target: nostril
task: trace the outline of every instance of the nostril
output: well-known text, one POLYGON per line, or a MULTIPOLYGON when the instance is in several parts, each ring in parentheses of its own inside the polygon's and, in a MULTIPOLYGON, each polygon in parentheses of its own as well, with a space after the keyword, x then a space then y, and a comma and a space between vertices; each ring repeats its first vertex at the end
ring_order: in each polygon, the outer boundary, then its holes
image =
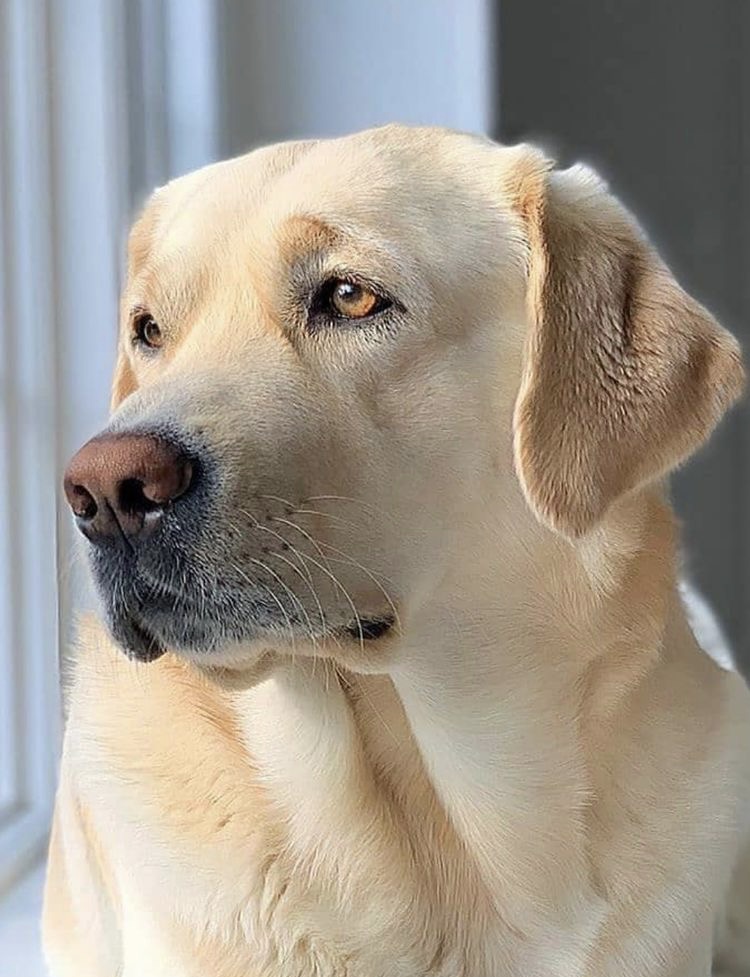
POLYGON ((66 496, 73 513, 77 518, 88 521, 93 520, 97 513, 98 509, 97 503, 92 495, 83 485, 69 483, 65 485, 66 492, 66 496))
POLYGON ((194 480, 195 472, 193 464, 186 458, 167 458, 161 465, 155 464, 152 471, 147 472, 144 477, 131 477, 122 480, 117 488, 116 505, 119 510, 132 515, 142 515, 162 510, 187 492, 194 480))
POLYGON ((163 508, 163 504, 148 497, 145 491, 143 482, 137 479, 131 478, 121 482, 118 491, 117 506, 120 511, 130 514, 143 514, 163 508))
POLYGON ((157 505, 164 505, 179 498, 187 492, 194 479, 194 467, 190 460, 183 456, 175 458, 170 458, 162 465, 157 467, 142 483, 142 492, 146 499, 157 505))

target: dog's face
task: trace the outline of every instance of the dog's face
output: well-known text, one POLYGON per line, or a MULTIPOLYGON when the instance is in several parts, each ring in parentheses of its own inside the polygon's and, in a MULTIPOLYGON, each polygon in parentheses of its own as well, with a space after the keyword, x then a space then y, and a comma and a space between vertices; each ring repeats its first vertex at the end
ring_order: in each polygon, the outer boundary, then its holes
POLYGON ((550 177, 541 155, 441 131, 388 128, 341 140, 270 147, 182 178, 156 193, 132 233, 111 424, 70 466, 65 486, 81 527, 90 540, 91 561, 113 633, 131 654, 147 659, 170 647, 206 662, 244 664, 271 650, 334 655, 388 642, 415 605, 429 601, 466 538, 526 497, 537 518, 574 539, 601 519, 614 499, 668 469, 702 440, 740 388, 741 369, 734 344, 669 278, 623 213, 588 176, 550 177))

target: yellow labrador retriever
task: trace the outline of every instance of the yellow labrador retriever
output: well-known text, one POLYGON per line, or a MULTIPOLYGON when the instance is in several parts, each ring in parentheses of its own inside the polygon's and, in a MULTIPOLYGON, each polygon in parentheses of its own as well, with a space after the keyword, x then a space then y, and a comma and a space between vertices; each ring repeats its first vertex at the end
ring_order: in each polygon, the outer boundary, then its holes
POLYGON ((707 977, 721 931, 726 972, 745 974, 739 903, 718 925, 750 811, 750 709, 744 683, 700 652, 676 591, 678 533, 663 491, 664 476, 699 447, 743 388, 738 345, 676 283, 624 209, 586 168, 557 172, 540 152, 446 131, 387 127, 342 139, 275 146, 206 168, 157 191, 133 231, 111 422, 69 464, 65 486, 100 592, 105 623, 83 622, 70 708, 48 876, 44 925, 47 957, 54 977, 707 977))

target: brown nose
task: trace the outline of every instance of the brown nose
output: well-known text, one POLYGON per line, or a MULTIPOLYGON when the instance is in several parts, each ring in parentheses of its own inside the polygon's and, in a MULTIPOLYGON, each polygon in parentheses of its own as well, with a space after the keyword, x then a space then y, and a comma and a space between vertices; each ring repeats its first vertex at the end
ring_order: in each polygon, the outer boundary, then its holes
POLYGON ((94 438, 85 444, 70 461, 64 477, 64 489, 69 504, 83 533, 94 542, 114 537, 132 540, 154 528, 169 505, 187 491, 193 479, 194 466, 181 448, 165 439, 145 434, 106 434, 94 438))

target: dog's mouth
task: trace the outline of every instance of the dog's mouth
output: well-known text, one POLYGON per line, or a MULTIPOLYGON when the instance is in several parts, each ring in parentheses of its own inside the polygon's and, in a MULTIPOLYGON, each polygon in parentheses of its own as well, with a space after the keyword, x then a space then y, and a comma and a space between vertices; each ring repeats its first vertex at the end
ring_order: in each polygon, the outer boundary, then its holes
POLYGON ((300 572, 305 588, 271 568, 250 549, 248 553, 227 549, 211 560, 199 559, 190 540, 186 540, 184 526, 165 521, 161 537, 141 544, 138 550, 94 548, 90 551, 93 573, 109 628, 116 642, 131 659, 151 663, 169 650, 205 665, 231 655, 239 660, 263 650, 283 653, 289 649, 304 649, 304 653, 325 655, 335 644, 377 642, 393 629, 397 614, 387 594, 385 607, 375 594, 357 593, 357 607, 343 587, 330 585, 327 595, 324 588, 328 578, 313 582, 300 572))

